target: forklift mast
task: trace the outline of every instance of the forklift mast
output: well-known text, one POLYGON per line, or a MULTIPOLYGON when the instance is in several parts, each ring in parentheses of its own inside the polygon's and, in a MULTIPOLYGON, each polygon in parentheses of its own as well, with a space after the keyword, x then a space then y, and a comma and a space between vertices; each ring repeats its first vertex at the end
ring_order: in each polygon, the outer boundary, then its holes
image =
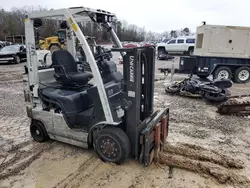
POLYGON ((138 132, 142 132, 141 131, 140 123, 152 114, 153 110, 154 81, 155 65, 153 56, 154 50, 153 48, 136 48, 126 52, 124 67, 124 91, 128 94, 127 96, 132 103, 131 108, 125 112, 125 117, 126 131, 129 136, 131 141, 136 144, 132 144, 132 155, 137 156, 138 148, 139 144, 136 143, 139 137, 138 132))
POLYGON ((139 161, 147 166, 155 155, 154 151, 155 149, 159 151, 163 146, 165 139, 167 135, 168 123, 168 108, 164 109, 160 112, 154 111, 153 107, 154 101, 154 89, 155 67, 155 49, 152 47, 138 47, 140 48, 114 49, 111 51, 118 51, 124 54, 123 58, 124 62, 123 67, 123 75, 124 79, 123 86, 123 92, 124 96, 130 105, 128 109, 125 110, 124 117, 124 128, 130 140, 131 144, 131 152, 133 158, 141 160, 139 161), (157 137, 157 128, 159 128, 159 134, 157 137), (159 138, 162 144, 156 142, 159 138))

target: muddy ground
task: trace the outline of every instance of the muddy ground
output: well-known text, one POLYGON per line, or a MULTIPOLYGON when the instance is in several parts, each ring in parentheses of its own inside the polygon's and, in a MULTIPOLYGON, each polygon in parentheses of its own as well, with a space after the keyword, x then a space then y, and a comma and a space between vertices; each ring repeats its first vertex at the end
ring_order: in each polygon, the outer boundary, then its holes
MULTIPOLYGON (((30 136, 29 131, 29 121, 25 115, 21 78, 23 64, 17 65, 0 65, 0 154, 0 188, 7 188, 11 187, 16 188, 44 188, 56 187, 60 188, 97 187, 105 187, 114 188, 118 187, 141 188, 151 187, 188 188, 205 188, 250 187, 249 183, 250 177, 250 123, 248 118, 223 116, 216 113, 216 107, 206 103, 205 101, 175 96, 166 95, 164 92, 164 84, 169 83, 169 77, 163 81, 157 81, 155 84, 155 105, 157 109, 164 106, 169 106, 170 110, 170 122, 169 133, 165 150, 159 157, 159 161, 147 168, 143 167, 136 161, 129 159, 125 164, 118 166, 101 162, 94 152, 54 141, 51 141, 41 144, 34 142, 30 136)), ((235 84, 231 90, 233 94, 244 93, 248 92, 249 84, 235 84)), ((162 65, 171 66, 171 62, 165 61, 156 61, 157 67, 162 65)), ((186 75, 175 75, 173 79, 181 79, 186 75)), ((178 57, 175 64, 178 65, 178 57)), ((160 77, 159 72, 156 77, 160 77)))

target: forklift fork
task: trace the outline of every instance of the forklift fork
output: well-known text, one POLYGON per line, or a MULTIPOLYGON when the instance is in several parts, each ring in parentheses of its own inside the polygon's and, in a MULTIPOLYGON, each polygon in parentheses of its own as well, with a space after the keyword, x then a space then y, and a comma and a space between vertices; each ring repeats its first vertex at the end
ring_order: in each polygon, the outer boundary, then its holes
POLYGON ((169 116, 169 111, 168 109, 166 110, 162 110, 148 123, 146 128, 141 132, 140 140, 140 144, 141 148, 139 161, 146 166, 147 166, 152 163, 153 160, 157 161, 158 160, 159 152, 163 151, 166 138, 168 136, 169 116))

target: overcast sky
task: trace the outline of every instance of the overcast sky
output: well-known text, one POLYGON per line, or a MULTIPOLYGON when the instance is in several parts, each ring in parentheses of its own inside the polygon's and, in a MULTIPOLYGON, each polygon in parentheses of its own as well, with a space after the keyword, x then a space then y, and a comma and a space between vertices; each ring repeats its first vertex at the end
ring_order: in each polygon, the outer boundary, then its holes
POLYGON ((200 25, 203 20, 210 24, 233 25, 250 26, 250 20, 248 15, 250 4, 250 0, 173 0, 156 0, 152 1, 146 0, 70 0, 0 0, 0 8, 9 9, 13 7, 20 7, 32 5, 35 6, 39 5, 48 8, 64 8, 76 6, 83 6, 93 8, 106 10, 115 13, 119 19, 125 20, 131 24, 135 24, 141 27, 144 27, 148 30, 159 32, 166 31, 164 30, 179 29, 185 27, 189 27, 193 31, 195 31, 196 26, 200 25))

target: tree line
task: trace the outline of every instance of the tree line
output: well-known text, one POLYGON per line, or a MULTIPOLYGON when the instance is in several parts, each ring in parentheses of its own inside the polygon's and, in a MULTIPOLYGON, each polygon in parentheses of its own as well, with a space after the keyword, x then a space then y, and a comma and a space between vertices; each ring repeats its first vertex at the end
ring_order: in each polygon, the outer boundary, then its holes
MULTIPOLYGON (((188 35, 192 34, 189 28, 185 27, 184 29, 176 30, 166 31, 162 33, 158 33, 149 31, 146 31, 146 29, 133 24, 129 24, 125 21, 119 20, 113 26, 117 33, 117 34, 121 41, 132 41, 136 42, 147 41, 158 41, 164 38, 170 38, 177 37, 181 35, 188 35)), ((5 40, 5 36, 23 35, 25 34, 24 27, 24 14, 28 12, 49 10, 40 6, 36 7, 28 6, 30 7, 17 8, 13 8, 8 11, 0 8, 0 40, 5 40)), ((108 33, 103 31, 106 29, 96 23, 90 21, 88 22, 84 22, 80 24, 81 29, 85 35, 95 37, 97 41, 110 41, 110 37, 108 33)), ((56 35, 57 31, 59 28, 59 23, 52 20, 43 20, 43 26, 37 31, 41 39, 47 37, 51 36, 56 35)))

